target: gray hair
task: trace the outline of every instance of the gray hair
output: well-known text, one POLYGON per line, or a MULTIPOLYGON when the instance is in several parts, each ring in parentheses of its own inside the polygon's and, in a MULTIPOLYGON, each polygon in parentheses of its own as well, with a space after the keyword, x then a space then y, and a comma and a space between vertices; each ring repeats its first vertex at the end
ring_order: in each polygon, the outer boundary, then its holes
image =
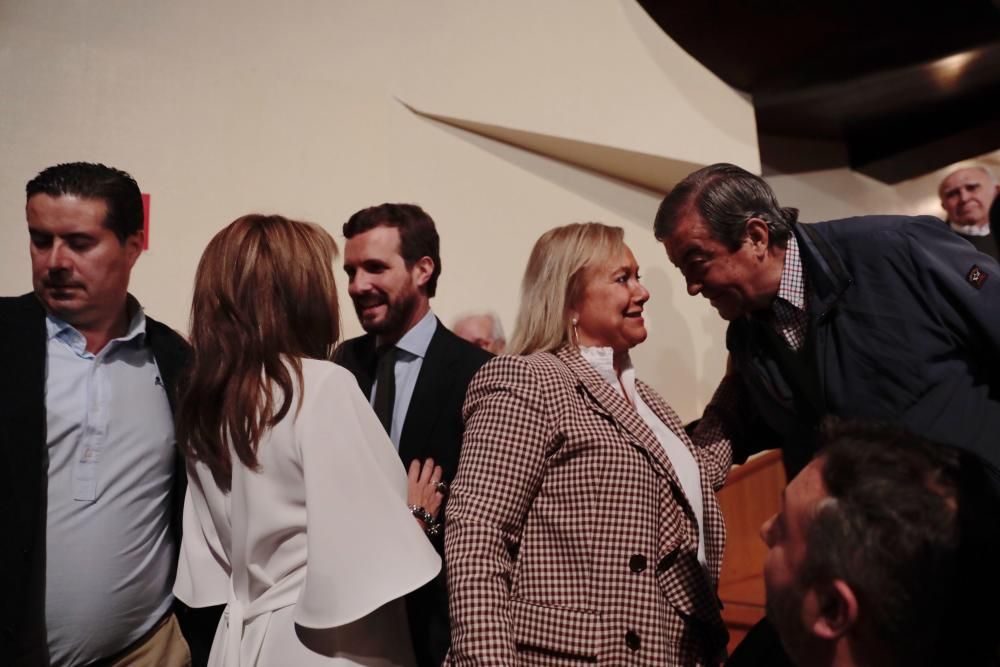
POLYGON ((991 185, 995 187, 999 183, 994 173, 987 165, 979 163, 973 163, 965 166, 961 166, 950 171, 940 182, 938 188, 938 193, 939 197, 943 198, 944 182, 960 171, 971 170, 976 170, 985 174, 989 180, 991 185))
POLYGON ((661 243, 671 236, 680 220, 695 209, 706 222, 713 237, 734 250, 739 247, 745 234, 747 220, 754 217, 764 220, 769 230, 769 245, 785 244, 798 217, 798 209, 780 206, 770 186, 760 177, 732 164, 717 163, 691 173, 669 192, 659 207, 654 224, 654 234, 661 243))
POLYGON ((506 342, 505 336, 501 321, 498 315, 493 311, 487 311, 483 312, 467 312, 462 314, 454 320, 452 329, 458 328, 459 324, 465 320, 480 317, 484 317, 489 318, 491 325, 491 338, 495 341, 502 341, 506 342))

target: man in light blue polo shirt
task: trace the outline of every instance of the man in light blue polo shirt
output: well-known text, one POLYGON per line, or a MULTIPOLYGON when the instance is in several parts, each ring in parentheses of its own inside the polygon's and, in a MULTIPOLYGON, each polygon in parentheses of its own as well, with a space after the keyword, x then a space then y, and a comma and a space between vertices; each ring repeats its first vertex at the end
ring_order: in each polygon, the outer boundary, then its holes
POLYGON ((179 540, 177 516, 183 497, 183 463, 175 446, 171 403, 175 378, 187 356, 186 344, 174 331, 146 317, 137 300, 127 293, 130 273, 143 248, 143 211, 140 190, 129 174, 103 165, 73 162, 48 168, 28 183, 26 207, 34 293, 0 299, 0 353, 8 369, 0 375, 0 486, 3 494, 2 532, 13 548, 3 548, 0 565, 4 593, 0 620, 0 654, 5 665, 109 665, 125 659, 130 665, 190 665, 189 651, 173 613, 172 586, 179 540))

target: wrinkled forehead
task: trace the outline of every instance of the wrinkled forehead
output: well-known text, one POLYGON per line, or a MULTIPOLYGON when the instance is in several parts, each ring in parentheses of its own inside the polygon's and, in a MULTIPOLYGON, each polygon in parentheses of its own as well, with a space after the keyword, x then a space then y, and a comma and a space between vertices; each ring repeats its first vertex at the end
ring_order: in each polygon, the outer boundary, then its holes
POLYGON ((693 249, 700 249, 714 240, 707 224, 700 214, 695 210, 689 209, 687 213, 680 217, 670 233, 663 241, 668 257, 672 263, 679 266, 682 262, 685 255, 693 249))
POLYGON ((784 497, 786 514, 803 530, 807 529, 809 524, 823 502, 830 498, 827 492, 822 475, 823 458, 818 458, 809 463, 787 486, 784 497))
POLYGON ((939 190, 939 194, 943 196, 950 190, 965 185, 972 183, 977 183, 984 186, 995 186, 996 184, 990 174, 983 169, 976 167, 972 167, 958 170, 946 177, 941 183, 939 190))

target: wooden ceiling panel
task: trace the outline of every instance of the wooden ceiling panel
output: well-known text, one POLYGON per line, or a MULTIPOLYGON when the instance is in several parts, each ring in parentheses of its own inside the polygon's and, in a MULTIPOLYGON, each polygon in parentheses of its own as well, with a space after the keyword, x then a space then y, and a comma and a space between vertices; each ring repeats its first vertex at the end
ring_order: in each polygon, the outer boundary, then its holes
POLYGON ((820 160, 827 166, 841 159, 848 166, 890 183, 918 176, 961 159, 1000 148, 996 119, 1000 116, 1000 0, 957 0, 927 3, 886 0, 881 2, 758 0, 708 0, 698 3, 679 3, 666 0, 638 0, 645 10, 671 38, 728 84, 753 95, 763 163, 787 172, 814 169, 818 156, 789 148, 817 141, 829 147, 820 160))

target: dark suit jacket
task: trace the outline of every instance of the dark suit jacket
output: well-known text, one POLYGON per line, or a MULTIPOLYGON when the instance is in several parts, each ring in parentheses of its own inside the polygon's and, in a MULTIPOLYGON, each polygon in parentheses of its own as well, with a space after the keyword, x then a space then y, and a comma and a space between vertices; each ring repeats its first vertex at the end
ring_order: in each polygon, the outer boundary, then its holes
MULTIPOLYGON (((44 309, 33 293, 18 297, 0 297, 0 353, 4 366, 0 376, 0 531, 4 543, 0 550, 0 588, 4 593, 0 598, 0 662, 9 665, 39 666, 48 664, 44 601, 45 591, 47 479, 45 390, 47 339, 44 309)), ((146 345, 151 348, 173 409, 178 374, 188 359, 188 347, 182 338, 168 327, 147 317, 146 345)), ((172 520, 177 546, 180 542, 180 523, 186 480, 182 456, 178 452, 173 497, 174 510, 172 520)), ((192 654, 199 658, 203 635, 191 633, 191 625, 212 625, 194 612, 181 608, 177 614, 192 645, 192 654)))
MULTIPOLYGON (((430 457, 443 468, 443 479, 449 484, 456 473, 463 431, 462 408, 468 384, 475 373, 492 355, 455 335, 438 320, 436 330, 427 349, 402 428, 399 453, 404 465, 408 467, 412 460, 430 457)), ((450 643, 445 579, 443 571, 435 580, 407 596, 408 614, 418 665, 437 667, 442 663, 450 643)), ((369 397, 374 380, 376 362, 375 336, 369 334, 344 342, 337 351, 335 361, 353 373, 365 395, 369 397)), ((443 535, 433 540, 438 552, 443 554, 443 535)))

